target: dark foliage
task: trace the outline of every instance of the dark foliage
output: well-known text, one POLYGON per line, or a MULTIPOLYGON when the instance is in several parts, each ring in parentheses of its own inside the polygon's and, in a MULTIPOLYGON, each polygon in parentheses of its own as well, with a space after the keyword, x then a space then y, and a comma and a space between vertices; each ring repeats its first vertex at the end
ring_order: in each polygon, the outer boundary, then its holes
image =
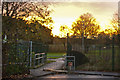
POLYGON ((89 62, 89 59, 81 52, 75 51, 71 51, 67 54, 70 56, 75 56, 75 67, 77 67, 78 66, 89 62))

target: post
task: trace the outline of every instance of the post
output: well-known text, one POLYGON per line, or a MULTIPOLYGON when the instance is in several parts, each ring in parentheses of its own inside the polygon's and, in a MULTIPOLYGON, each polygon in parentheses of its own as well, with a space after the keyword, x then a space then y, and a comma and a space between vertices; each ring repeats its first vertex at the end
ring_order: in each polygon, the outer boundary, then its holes
POLYGON ((74 57, 74 71, 75 69, 75 55, 74 57))
POLYGON ((112 45, 112 71, 114 71, 114 36, 113 34, 112 45))
POLYGON ((84 54, 84 21, 82 21, 83 23, 83 29, 82 32, 83 30, 82 35, 82 51, 84 54))
POLYGON ((99 54, 101 57, 101 46, 99 46, 99 54))
POLYGON ((67 32, 67 57, 68 55, 68 46, 69 48, 68 43, 68 39, 69 37, 67 32))
POLYGON ((69 55, 71 54, 69 54, 72 49, 72 46, 68 40, 69 40, 69 37, 67 32, 67 57, 69 55))
POLYGON ((32 65, 32 41, 30 41, 30 68, 32 65))

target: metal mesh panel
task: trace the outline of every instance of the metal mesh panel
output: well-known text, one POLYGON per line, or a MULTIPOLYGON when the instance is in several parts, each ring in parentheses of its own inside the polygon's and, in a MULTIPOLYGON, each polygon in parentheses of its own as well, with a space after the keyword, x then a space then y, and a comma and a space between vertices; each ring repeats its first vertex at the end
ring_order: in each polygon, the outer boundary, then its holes
POLYGON ((16 43, 3 43, 2 47, 3 45, 3 78, 6 77, 11 76, 9 75, 22 74, 29 73, 29 66, 28 68, 29 62, 29 42, 20 42, 16 43))

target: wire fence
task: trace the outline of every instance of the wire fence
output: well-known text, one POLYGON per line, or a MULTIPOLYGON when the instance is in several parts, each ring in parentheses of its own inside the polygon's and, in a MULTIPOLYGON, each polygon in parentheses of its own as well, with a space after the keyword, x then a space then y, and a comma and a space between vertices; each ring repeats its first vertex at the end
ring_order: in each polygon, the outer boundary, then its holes
MULTIPOLYGON (((80 38, 69 38, 68 41, 70 43, 72 51, 77 51, 81 53, 87 57, 89 61, 89 62, 78 66, 77 65, 75 69, 78 70, 93 71, 108 71, 112 72, 110 71, 120 72, 120 45, 118 41, 117 42, 117 38, 114 39, 114 43, 112 39, 107 39, 105 38, 104 40, 100 39, 85 39, 84 44, 84 51, 83 53, 82 43, 82 39, 80 38)), ((56 53, 56 55, 59 53, 67 53, 67 46, 68 48, 67 44, 66 46, 67 40, 66 38, 64 41, 66 40, 65 45, 63 43, 59 44, 55 43, 54 44, 50 44, 49 49, 48 53, 49 52, 52 53, 56 53)), ((76 60, 76 63, 80 63, 81 62, 76 60)), ((81 58, 78 59, 81 60, 81 58)))
MULTIPOLYGON (((11 75, 22 74, 28 74, 30 73, 29 70, 31 68, 35 65, 33 64, 37 62, 33 60, 35 60, 35 54, 37 54, 42 52, 46 53, 44 52, 48 52, 47 51, 48 46, 44 44, 36 42, 28 41, 19 41, 15 43, 9 43, 7 42, 2 44, 2 63, 3 61, 2 65, 3 63, 2 70, 3 68, 2 75, 3 79, 5 77, 10 77, 11 75)), ((44 63, 40 61, 38 64, 35 64, 36 66, 41 64, 44 63)), ((44 59, 46 59, 45 57, 44 59)), ((45 63, 45 60, 44 61, 45 63)))
POLYGON ((114 51, 113 53, 113 49, 112 45, 107 46, 105 45, 100 46, 102 45, 98 46, 99 45, 89 45, 91 46, 87 47, 86 52, 84 55, 88 57, 89 61, 89 63, 81 65, 76 68, 79 70, 85 70, 94 71, 92 70, 97 71, 114 71, 112 70, 116 71, 120 71, 120 67, 119 69, 120 63, 120 56, 119 52, 120 54, 119 46, 115 45, 114 47, 114 51))
POLYGON ((3 69, 2 73, 3 75, 2 76, 4 77, 9 76, 15 74, 29 73, 29 68, 28 67, 29 63, 29 59, 30 55, 29 57, 30 52, 29 45, 30 45, 29 42, 21 42, 23 43, 20 42, 18 43, 3 43, 2 48, 4 49, 2 51, 3 55, 2 56, 3 66, 2 70, 3 69))

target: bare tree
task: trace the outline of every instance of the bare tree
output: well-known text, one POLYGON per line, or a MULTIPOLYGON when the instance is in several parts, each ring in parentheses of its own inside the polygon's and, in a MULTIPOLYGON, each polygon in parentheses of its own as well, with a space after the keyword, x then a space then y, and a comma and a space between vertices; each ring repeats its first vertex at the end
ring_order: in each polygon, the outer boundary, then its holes
POLYGON ((111 21, 112 26, 113 26, 116 31, 115 35, 116 34, 120 34, 120 26, 119 28, 120 24, 120 17, 118 13, 117 12, 113 14, 113 19, 111 21))
POLYGON ((48 15, 49 17, 49 15, 51 11, 49 10, 48 9, 48 4, 42 3, 27 2, 3 2, 2 7, 2 15, 4 16, 8 16, 16 18, 19 17, 24 17, 22 16, 28 17, 30 15, 36 15, 43 18, 44 20, 48 15))

